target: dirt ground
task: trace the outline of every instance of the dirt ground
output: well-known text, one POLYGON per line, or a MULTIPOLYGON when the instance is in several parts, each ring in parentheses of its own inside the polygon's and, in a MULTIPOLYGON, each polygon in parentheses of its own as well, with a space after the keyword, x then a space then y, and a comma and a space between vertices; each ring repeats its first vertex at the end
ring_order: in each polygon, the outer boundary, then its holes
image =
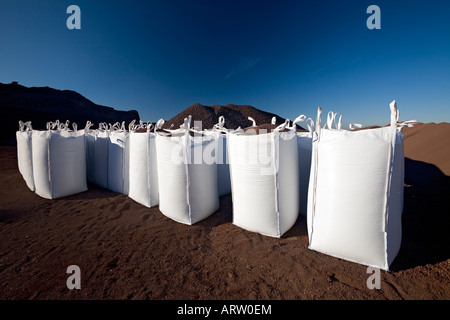
POLYGON ((28 189, 18 170, 16 147, 0 147, 0 299, 74 300, 277 300, 448 300, 450 296, 450 264, 448 223, 450 186, 447 178, 430 186, 406 185, 403 218, 403 237, 400 251, 389 272, 381 271, 381 289, 369 289, 366 282, 370 275, 365 266, 331 257, 308 249, 308 241, 305 217, 300 216, 295 226, 279 239, 264 236, 244 230, 232 224, 232 203, 230 195, 220 198, 220 210, 201 222, 191 226, 181 224, 167 218, 156 207, 148 209, 123 195, 89 185, 89 191, 55 200, 44 200, 28 189), (81 273, 81 290, 69 290, 65 284, 69 276, 66 272, 69 265, 79 265, 81 273))

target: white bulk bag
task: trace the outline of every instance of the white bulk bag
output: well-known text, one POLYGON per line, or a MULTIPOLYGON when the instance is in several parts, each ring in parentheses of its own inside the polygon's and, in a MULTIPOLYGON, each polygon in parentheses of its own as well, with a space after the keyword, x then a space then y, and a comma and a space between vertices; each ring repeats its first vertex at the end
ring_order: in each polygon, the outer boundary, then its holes
POLYGON ((404 162, 402 129, 397 124, 399 114, 394 100, 390 105, 391 111, 391 125, 382 128, 353 131, 320 128, 320 107, 313 141, 313 153, 308 200, 308 224, 309 248, 329 255, 358 263, 387 270, 397 254, 401 243, 401 218, 403 202, 403 188, 404 162))
MULTIPOLYGON (((129 149, 128 145, 129 137, 129 133, 125 128, 125 121, 120 128, 119 123, 114 124, 110 129, 108 147, 108 188, 109 190, 127 195, 129 190, 129 149)), ((129 125, 134 125, 134 122, 129 125)))
POLYGON ((217 148, 217 134, 207 134, 191 137, 193 130, 189 129, 191 116, 185 120, 184 127, 173 131, 166 137, 163 132, 156 131, 156 143, 158 167, 159 195, 159 209, 166 216, 178 222, 191 225, 208 217, 219 209, 219 200, 217 182, 217 166, 214 152, 217 148))
POLYGON ((227 131, 224 127, 225 120, 223 116, 221 116, 218 123, 214 127, 213 131, 218 132, 217 139, 217 152, 216 154, 218 189, 219 198, 220 197, 231 193, 231 184, 229 164, 228 158, 227 145, 227 131))
POLYGON ((31 191, 35 191, 35 188, 33 176, 32 153, 32 131, 31 122, 26 122, 25 124, 21 121, 19 121, 19 131, 16 132, 17 147, 18 169, 26 183, 26 184, 31 191))
POLYGON ((39 196, 49 199, 54 199, 82 192, 87 190, 86 175, 86 168, 85 145, 84 130, 77 130, 75 123, 72 130, 57 121, 55 124, 49 123, 47 125, 48 130, 44 131, 39 131, 33 130, 32 137, 32 148, 33 174, 35 185, 35 191, 39 196))
POLYGON ((90 122, 92 121, 87 121, 85 128, 85 141, 86 163, 86 167, 87 181, 91 183, 94 183, 94 166, 95 156, 94 158, 95 150, 95 138, 94 131, 90 128, 94 125, 90 122))
POLYGON ((159 201, 158 181, 157 160, 156 154, 155 135, 151 130, 151 124, 142 124, 133 129, 130 129, 129 138, 129 189, 128 196, 137 202, 147 207, 152 207, 158 205, 159 201))
POLYGON ((286 127, 288 121, 270 133, 255 135, 246 135, 241 129, 228 133, 228 153, 230 165, 232 188, 233 210, 233 224, 247 230, 274 237, 280 237, 293 226, 298 217, 299 209, 299 190, 297 136, 294 130, 283 131, 286 127))
POLYGON ((100 123, 98 129, 94 130, 86 129, 87 159, 87 173, 88 181, 101 187, 107 189, 108 187, 108 156, 109 134, 109 130, 106 123, 100 123))

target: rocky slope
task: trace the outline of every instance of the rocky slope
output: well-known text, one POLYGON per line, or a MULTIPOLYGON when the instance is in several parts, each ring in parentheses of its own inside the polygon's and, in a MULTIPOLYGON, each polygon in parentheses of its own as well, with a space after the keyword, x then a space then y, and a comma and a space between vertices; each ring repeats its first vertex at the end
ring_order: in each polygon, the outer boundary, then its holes
POLYGON ((99 121, 111 123, 126 121, 128 123, 134 119, 139 120, 139 114, 136 110, 126 111, 118 111, 113 108, 96 104, 76 92, 68 90, 59 90, 47 87, 26 87, 14 82, 10 84, 4 84, 0 83, 0 111, 2 115, 1 119, 0 134, 0 145, 15 145, 15 133, 18 129, 18 122, 19 120, 32 122, 33 129, 45 129, 47 121, 59 120, 63 122, 68 121, 77 123, 78 128, 83 128, 88 120, 94 123, 96 128, 99 121))

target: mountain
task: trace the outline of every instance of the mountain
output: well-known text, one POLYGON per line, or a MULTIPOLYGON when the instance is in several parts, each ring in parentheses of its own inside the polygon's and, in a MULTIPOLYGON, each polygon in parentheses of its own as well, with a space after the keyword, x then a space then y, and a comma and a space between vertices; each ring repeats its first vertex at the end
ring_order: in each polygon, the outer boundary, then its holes
POLYGON ((15 133, 18 129, 18 121, 31 121, 34 129, 42 130, 46 128, 46 123, 50 121, 60 120, 62 123, 68 120, 72 123, 77 123, 78 128, 84 128, 88 120, 94 123, 94 128, 97 128, 99 122, 103 122, 112 123, 125 121, 127 124, 133 120, 140 120, 138 112, 134 110, 128 111, 120 111, 110 107, 98 105, 76 92, 68 90, 59 90, 47 87, 26 87, 21 85, 16 82, 9 84, 0 83, 0 110, 1 114, 0 141, 0 145, 15 145, 16 142, 15 133))
MULTIPOLYGON (((194 126, 196 121, 202 121, 202 129, 210 129, 217 123, 220 116, 224 116, 225 120, 225 128, 230 129, 245 128, 251 126, 252 122, 247 117, 252 117, 255 121, 257 125, 270 124, 273 117, 275 117, 277 125, 285 122, 285 119, 275 114, 263 111, 254 107, 247 105, 238 105, 228 104, 224 106, 218 105, 205 106, 198 103, 195 103, 178 114, 169 120, 165 122, 163 128, 169 128, 173 125, 174 128, 179 128, 184 122, 184 118, 187 118, 190 114, 192 117, 192 121, 191 125, 194 126)), ((299 125, 298 129, 302 129, 299 125)))
MULTIPOLYGON (((99 122, 115 123, 125 121, 127 126, 133 120, 139 121, 140 117, 138 112, 134 110, 126 111, 121 111, 105 106, 97 105, 77 92, 69 90, 59 90, 47 87, 26 87, 14 82, 10 84, 0 83, 0 111, 2 115, 0 130, 0 145, 16 145, 15 133, 18 129, 19 120, 32 122, 33 129, 40 130, 46 129, 46 122, 58 120, 64 123, 67 119, 72 123, 77 123, 78 128, 84 128, 87 121, 94 123, 94 128, 98 127, 99 122)), ((235 104, 205 106, 198 103, 195 103, 164 123, 164 128, 170 128, 172 124, 174 128, 179 128, 184 122, 184 118, 192 115, 192 127, 195 121, 202 121, 202 129, 209 129, 218 123, 219 116, 225 116, 225 127, 229 129, 244 128, 251 126, 252 122, 247 119, 252 116, 257 125, 270 124, 274 116, 278 125, 284 123, 285 119, 275 114, 258 109, 248 105, 233 105, 235 104)), ((303 127, 297 126, 299 131, 303 127)))

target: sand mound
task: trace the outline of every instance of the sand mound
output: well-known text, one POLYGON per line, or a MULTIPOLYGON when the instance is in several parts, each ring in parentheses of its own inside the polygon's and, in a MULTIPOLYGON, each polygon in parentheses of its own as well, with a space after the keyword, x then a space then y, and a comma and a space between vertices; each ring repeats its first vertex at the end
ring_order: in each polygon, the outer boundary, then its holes
POLYGON ((410 128, 404 128, 405 150, 405 157, 409 158, 409 159, 423 162, 434 165, 445 175, 450 176, 450 123, 422 123, 410 128))

